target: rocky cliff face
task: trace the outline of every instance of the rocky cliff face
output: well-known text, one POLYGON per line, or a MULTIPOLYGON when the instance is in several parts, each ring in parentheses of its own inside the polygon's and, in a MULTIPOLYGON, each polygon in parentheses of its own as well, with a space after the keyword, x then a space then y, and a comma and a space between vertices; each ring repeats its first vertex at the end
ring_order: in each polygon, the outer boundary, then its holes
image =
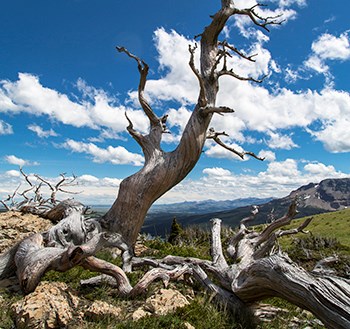
POLYGON ((296 190, 291 192, 287 198, 292 199, 297 196, 299 200, 299 207, 312 207, 322 209, 328 211, 340 210, 350 206, 350 178, 345 178, 341 179, 327 179, 322 181, 318 184, 311 183, 307 185, 301 187, 296 190))

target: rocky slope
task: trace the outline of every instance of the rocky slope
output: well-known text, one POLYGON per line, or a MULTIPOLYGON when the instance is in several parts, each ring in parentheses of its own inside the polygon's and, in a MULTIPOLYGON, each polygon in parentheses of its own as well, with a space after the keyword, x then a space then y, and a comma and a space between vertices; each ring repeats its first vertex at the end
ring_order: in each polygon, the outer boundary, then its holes
POLYGON ((326 211, 340 210, 350 206, 350 178, 344 178, 342 179, 327 179, 322 181, 318 184, 311 183, 307 185, 303 186, 296 190, 291 192, 287 199, 292 199, 298 196, 300 207, 312 207, 322 209, 326 211))

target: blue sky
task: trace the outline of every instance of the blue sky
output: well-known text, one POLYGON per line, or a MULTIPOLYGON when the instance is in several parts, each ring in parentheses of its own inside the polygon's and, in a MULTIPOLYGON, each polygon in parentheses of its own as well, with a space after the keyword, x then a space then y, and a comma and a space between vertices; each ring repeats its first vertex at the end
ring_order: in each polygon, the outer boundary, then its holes
MULTIPOLYGON (((142 132, 147 132, 148 124, 137 102, 135 92, 139 78, 135 63, 114 49, 121 44, 146 61, 151 66, 146 92, 156 114, 169 113, 168 127, 172 134, 164 136, 163 148, 167 150, 175 148, 182 130, 197 98, 198 88, 196 79, 188 66, 188 46, 210 21, 209 15, 218 10, 221 1, 169 1, 70 0, 52 1, 2 0, 0 7, 0 199, 4 199, 21 184, 20 190, 27 188, 19 171, 20 165, 29 176, 35 173, 54 183, 61 173, 78 176, 79 185, 70 189, 82 193, 75 197, 88 204, 110 204, 115 198, 121 180, 141 168, 143 156, 139 147, 127 133, 124 112, 128 113, 137 128, 142 132)), ((209 199, 225 200, 246 197, 281 197, 301 185, 332 177, 350 177, 350 97, 349 92, 350 52, 348 15, 350 4, 348 0, 267 0, 268 7, 261 9, 262 14, 270 15, 283 14, 285 21, 281 26, 271 27, 271 33, 254 28, 245 18, 231 19, 222 36, 235 46, 249 54, 257 54, 255 64, 233 57, 231 65, 237 73, 258 78, 265 74, 270 76, 260 85, 225 78, 221 80, 217 105, 226 105, 236 109, 234 114, 214 118, 212 125, 218 131, 224 130, 230 135, 224 142, 234 147, 251 151, 266 157, 264 163, 248 158, 243 161, 209 141, 198 164, 188 178, 158 201, 162 203, 209 199)), ((242 9, 256 4, 255 0, 238 0, 235 4, 242 9)))

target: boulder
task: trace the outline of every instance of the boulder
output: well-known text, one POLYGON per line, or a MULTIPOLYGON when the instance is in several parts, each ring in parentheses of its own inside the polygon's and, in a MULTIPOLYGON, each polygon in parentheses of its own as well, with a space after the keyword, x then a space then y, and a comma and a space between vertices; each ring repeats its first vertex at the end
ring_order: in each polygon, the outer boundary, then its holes
POLYGON ((189 304, 189 302, 185 296, 178 291, 173 289, 160 289, 158 292, 146 299, 146 300, 143 306, 139 308, 133 313, 132 317, 135 321, 144 316, 153 314, 160 315, 164 315, 175 311, 178 307, 183 307, 189 304))
POLYGON ((122 309, 119 307, 114 306, 103 301, 96 300, 84 311, 84 316, 90 318, 94 320, 99 320, 106 316, 115 318, 119 318, 121 317, 122 309))
POLYGON ((78 308, 80 300, 74 293, 72 289, 68 287, 65 283, 57 282, 41 282, 33 293, 26 296, 21 300, 12 305, 12 309, 15 315, 16 328, 36 329, 37 328, 49 328, 47 329, 65 327, 75 318, 80 318, 82 314, 77 314, 76 311, 78 308))
POLYGON ((152 313, 144 310, 141 306, 140 308, 136 309, 137 310, 133 312, 132 316, 132 320, 135 321, 136 321, 146 316, 152 315, 152 313))
POLYGON ((50 221, 42 218, 38 216, 30 214, 23 214, 19 212, 11 211, 7 211, 9 212, 0 213, 0 253, 1 253, 13 245, 17 242, 20 241, 34 233, 44 232, 49 229, 53 225, 50 221))

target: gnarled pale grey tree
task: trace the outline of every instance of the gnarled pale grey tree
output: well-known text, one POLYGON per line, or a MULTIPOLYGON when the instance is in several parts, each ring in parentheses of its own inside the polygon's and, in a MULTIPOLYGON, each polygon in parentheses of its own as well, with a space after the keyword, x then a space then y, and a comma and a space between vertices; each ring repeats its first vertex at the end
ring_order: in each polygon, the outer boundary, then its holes
MULTIPOLYGON (((226 42, 220 42, 218 38, 228 19, 235 15, 246 15, 258 26, 267 30, 268 25, 281 23, 274 18, 263 19, 255 11, 257 6, 243 10, 237 9, 232 1, 222 1, 222 7, 212 18, 211 24, 205 28, 202 34, 198 36, 200 40, 200 68, 195 67, 194 58, 196 47, 189 47, 190 57, 189 65, 198 80, 199 88, 198 101, 186 126, 179 144, 173 152, 165 152, 161 147, 162 134, 166 132, 166 116, 158 117, 153 111, 146 99, 144 93, 148 71, 148 65, 123 47, 116 47, 119 51, 125 53, 137 62, 140 78, 138 93, 140 103, 150 122, 150 129, 148 135, 143 135, 135 130, 131 121, 129 120, 128 131, 141 147, 145 157, 144 167, 138 172, 127 178, 121 183, 117 199, 104 217, 103 224, 105 228, 111 231, 121 233, 126 242, 130 245, 134 244, 144 221, 146 214, 150 207, 156 200, 186 177, 198 161, 201 155, 206 139, 211 138, 222 146, 225 144, 218 138, 219 133, 208 129, 214 114, 233 113, 233 109, 216 106, 216 99, 219 88, 219 78, 226 75, 242 80, 262 82, 253 78, 240 76, 227 66, 226 59, 232 51, 253 62, 252 56, 247 56, 226 42)), ((256 157, 252 152, 245 152, 241 153, 229 148, 241 157, 247 154, 256 157)))
POLYGON ((206 139, 211 139, 241 157, 249 155, 259 159, 253 152, 240 152, 225 145, 219 137, 227 133, 209 129, 213 115, 231 113, 233 109, 216 105, 220 77, 229 76, 236 79, 258 83, 263 80, 240 76, 227 66, 227 58, 233 52, 250 61, 254 61, 254 55, 246 55, 227 42, 218 39, 230 16, 245 15, 259 28, 268 30, 269 25, 282 23, 278 17, 263 18, 257 11, 261 5, 239 10, 232 0, 222 0, 220 8, 210 23, 199 36, 200 66, 196 68, 194 58, 197 47, 189 47, 189 64, 198 81, 199 88, 198 101, 184 130, 181 140, 173 152, 165 152, 161 147, 162 136, 166 131, 167 116, 156 116, 144 95, 149 67, 146 63, 123 47, 116 48, 136 62, 141 76, 138 89, 139 101, 150 123, 149 134, 144 135, 137 131, 129 117, 127 130, 141 147, 145 158, 143 169, 122 181, 116 201, 102 219, 84 219, 82 205, 69 200, 61 209, 66 214, 61 221, 47 232, 29 237, 0 256, 0 279, 16 273, 22 288, 27 293, 34 290, 44 272, 50 269, 64 271, 78 264, 104 274, 92 281, 107 280, 114 284, 122 295, 135 295, 143 291, 156 277, 166 281, 185 273, 192 275, 224 302, 236 309, 245 304, 270 296, 279 296, 311 311, 330 328, 350 328, 350 283, 345 279, 330 277, 317 277, 296 266, 288 257, 273 249, 278 237, 302 231, 309 222, 292 231, 280 231, 295 216, 295 203, 291 206, 286 216, 272 223, 261 233, 250 231, 245 224, 250 218, 242 220, 239 230, 229 243, 228 253, 233 259, 233 265, 229 265, 223 254, 220 239, 220 221, 214 219, 212 233, 213 261, 168 256, 161 260, 134 258, 132 250, 148 210, 156 200, 186 177, 200 158, 206 139), (131 270, 134 266, 146 264, 153 267, 135 287, 131 286, 122 268, 92 256, 100 249, 107 246, 118 246, 123 252, 124 269, 131 270), (217 278, 217 285, 209 279, 208 274, 217 278))

